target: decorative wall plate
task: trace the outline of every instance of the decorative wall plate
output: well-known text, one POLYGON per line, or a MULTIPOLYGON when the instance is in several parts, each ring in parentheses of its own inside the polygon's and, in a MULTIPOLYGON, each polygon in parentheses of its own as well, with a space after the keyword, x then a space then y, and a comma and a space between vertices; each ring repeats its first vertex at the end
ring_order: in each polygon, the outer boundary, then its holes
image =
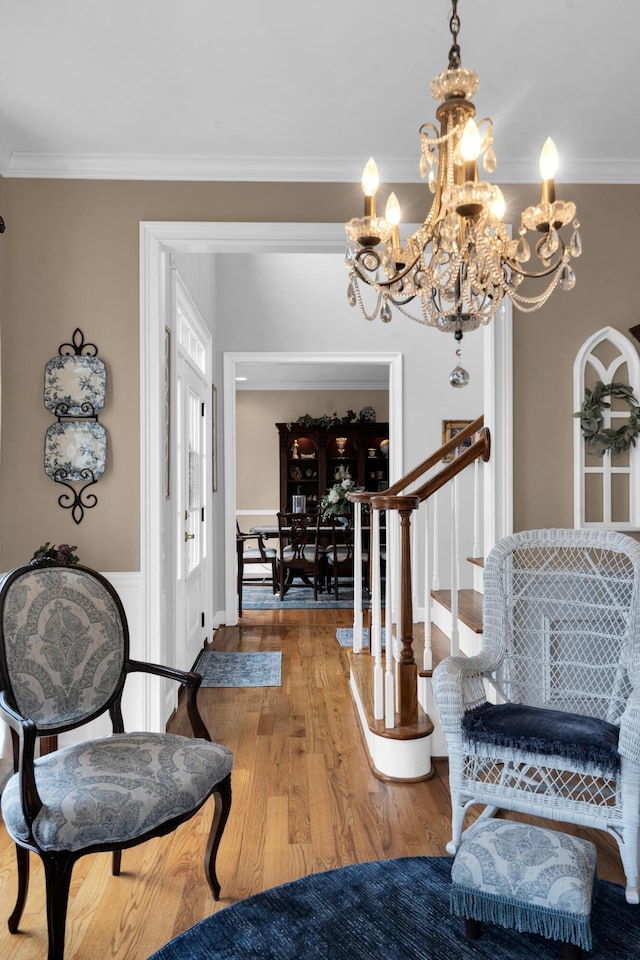
POLYGON ((54 357, 48 361, 45 368, 44 403, 46 409, 57 416, 94 416, 103 408, 106 397, 106 370, 104 362, 96 356, 65 355, 54 357))
POLYGON ((70 420, 52 424, 48 427, 45 437, 44 469, 47 476, 54 481, 84 482, 91 479, 96 480, 104 473, 106 465, 107 441, 105 427, 94 421, 70 420))

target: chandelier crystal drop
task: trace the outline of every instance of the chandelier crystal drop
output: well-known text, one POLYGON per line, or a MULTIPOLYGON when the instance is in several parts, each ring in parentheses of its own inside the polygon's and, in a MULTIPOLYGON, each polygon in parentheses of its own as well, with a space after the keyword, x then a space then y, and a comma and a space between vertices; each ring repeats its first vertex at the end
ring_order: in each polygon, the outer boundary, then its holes
POLYGON ((507 296, 519 310, 530 313, 542 307, 558 285, 565 292, 575 287, 576 277, 570 262, 583 252, 575 203, 556 200, 554 179, 558 160, 554 142, 548 137, 540 155, 541 201, 521 212, 518 232, 513 238, 504 222, 505 200, 499 187, 478 177, 478 161, 481 156, 483 169, 491 175, 497 166, 492 119, 475 120, 475 107, 470 99, 478 89, 478 74, 462 67, 458 42, 460 20, 457 11, 458 0, 452 0, 452 12, 449 25, 452 37, 448 69, 433 80, 430 91, 439 104, 435 114, 440 127, 425 122, 419 130, 421 140, 420 173, 434 195, 428 215, 420 227, 402 243, 400 236, 400 206, 394 193, 389 196, 383 218, 376 213, 378 170, 371 157, 363 173, 364 216, 350 220, 345 226, 347 237, 346 263, 349 274, 348 301, 368 319, 390 322, 393 308, 419 322, 453 334, 459 342, 464 334, 490 322, 507 296), (528 283, 523 293, 519 287, 527 277, 542 285, 531 296, 528 283), (362 284, 373 291, 371 306, 363 300, 362 284), (567 244, 561 235, 562 228, 571 223, 573 231, 567 244))

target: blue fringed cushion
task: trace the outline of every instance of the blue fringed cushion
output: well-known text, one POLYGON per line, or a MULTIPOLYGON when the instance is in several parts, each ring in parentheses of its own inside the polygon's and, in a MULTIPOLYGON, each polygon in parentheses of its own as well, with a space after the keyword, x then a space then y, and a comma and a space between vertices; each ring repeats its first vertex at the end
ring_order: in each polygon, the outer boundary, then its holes
POLYGON ((619 771, 620 761, 618 750, 619 728, 611 723, 595 718, 559 711, 517 704, 495 704, 485 703, 465 713, 462 722, 462 730, 467 739, 474 744, 493 744, 526 752, 558 756, 581 763, 588 762, 594 763, 604 771, 615 774, 619 771))
POLYGON ((476 823, 466 832, 453 864, 450 903, 452 914, 540 935, 550 939, 573 943, 587 950, 591 949, 590 915, 596 864, 595 846, 591 842, 561 833, 525 824, 496 820, 483 820, 476 823))

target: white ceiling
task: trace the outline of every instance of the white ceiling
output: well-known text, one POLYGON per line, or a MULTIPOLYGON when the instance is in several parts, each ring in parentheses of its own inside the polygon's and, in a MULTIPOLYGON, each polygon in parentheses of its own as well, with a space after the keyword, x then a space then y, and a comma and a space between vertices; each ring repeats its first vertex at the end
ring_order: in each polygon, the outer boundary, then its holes
MULTIPOLYGON (((0 172, 8 176, 104 177, 180 179, 358 181, 365 161, 373 153, 386 180, 418 180, 418 126, 434 119, 435 103, 429 93, 431 79, 448 65, 450 0, 316 0, 58 0, 0 0, 0 172)), ((640 127, 636 92, 640 23, 638 0, 620 0, 611 6, 586 0, 460 0, 462 65, 478 70, 481 82, 475 100, 479 117, 490 115, 496 124, 497 182, 531 182, 538 178, 537 157, 547 134, 555 139, 562 159, 558 180, 581 182, 640 182, 640 127)))
POLYGON ((276 361, 272 363, 256 362, 236 362, 236 388, 242 390, 389 390, 389 363, 306 363, 302 366, 299 361, 289 363, 276 361), (240 377, 247 378, 239 381, 240 377))

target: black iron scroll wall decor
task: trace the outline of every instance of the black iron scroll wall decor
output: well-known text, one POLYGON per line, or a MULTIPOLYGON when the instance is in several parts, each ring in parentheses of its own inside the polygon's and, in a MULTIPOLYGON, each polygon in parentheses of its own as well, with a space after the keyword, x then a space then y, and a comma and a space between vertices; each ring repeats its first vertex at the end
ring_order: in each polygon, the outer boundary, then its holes
POLYGON ((57 418, 57 422, 48 427, 45 438, 44 471, 51 480, 68 488, 58 498, 59 506, 70 510, 75 523, 80 524, 86 510, 98 504, 96 494, 87 492, 103 474, 106 467, 107 440, 105 427, 98 422, 98 415, 104 405, 106 397, 106 371, 104 362, 97 357, 98 351, 96 344, 85 342, 81 329, 75 328, 71 343, 61 343, 57 356, 48 361, 45 368, 44 405, 57 418))

